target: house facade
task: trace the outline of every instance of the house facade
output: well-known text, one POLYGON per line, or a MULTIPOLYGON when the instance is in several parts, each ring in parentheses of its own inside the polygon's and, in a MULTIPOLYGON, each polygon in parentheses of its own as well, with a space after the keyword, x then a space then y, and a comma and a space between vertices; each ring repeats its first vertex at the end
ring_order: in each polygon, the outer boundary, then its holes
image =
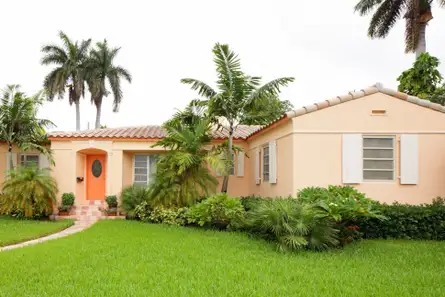
MULTIPOLYGON (((412 204, 428 203, 438 196, 445 196, 445 185, 442 181, 445 175, 445 107, 411 96, 385 88, 380 84, 328 100, 292 111, 266 126, 239 126, 236 131, 234 143, 245 150, 234 157, 235 163, 229 182, 229 195, 234 196, 258 195, 271 197, 295 195, 299 189, 310 186, 351 185, 376 200, 390 203, 396 201, 412 204)), ((144 127, 112 128, 72 132, 53 132, 49 134, 55 162, 51 172, 58 182, 60 193, 75 192, 77 204, 87 204, 92 200, 103 200, 106 195, 118 195, 123 188, 132 184, 149 184, 155 175, 156 156, 165 152, 162 148, 152 146, 166 135, 160 126, 145 126, 144 127)), ((15 152, 16 161, 25 164, 28 159, 33 160, 33 154, 15 152)), ((223 131, 213 131, 213 143, 223 142, 227 136, 223 131)), ((41 166, 48 166, 42 155, 37 160, 41 166)), ((0 167, 7 168, 3 163, 6 158, 0 158, 0 167)), ((220 184, 223 179, 215 173, 220 184)), ((1 153, 8 154, 5 149, 1 153)))

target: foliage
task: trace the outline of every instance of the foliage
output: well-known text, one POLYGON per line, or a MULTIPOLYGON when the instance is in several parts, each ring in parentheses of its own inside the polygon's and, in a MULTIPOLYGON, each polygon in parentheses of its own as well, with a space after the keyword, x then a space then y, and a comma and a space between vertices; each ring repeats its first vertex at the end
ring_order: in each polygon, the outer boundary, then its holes
POLYGON ((155 203, 167 205, 185 206, 192 204, 201 196, 206 195, 215 191, 217 181, 210 171, 209 167, 217 167, 220 162, 219 156, 212 148, 208 148, 211 143, 211 127, 209 121, 205 119, 199 119, 191 125, 187 125, 180 122, 168 122, 162 126, 167 133, 166 137, 153 146, 165 148, 168 153, 160 155, 156 167, 156 178, 153 184, 150 185, 150 198, 155 203))
POLYGON ((398 90, 420 98, 430 100, 439 103, 443 103, 443 98, 445 95, 445 90, 442 76, 437 69, 440 63, 438 58, 431 56, 427 53, 422 53, 413 64, 413 67, 403 72, 397 79, 399 82, 398 90))
POLYGON ((290 111, 294 108, 292 103, 287 100, 281 100, 277 97, 264 100, 259 100, 246 114, 243 120, 240 124, 249 125, 265 125, 270 123, 282 117, 286 112, 290 111))
POLYGON ((405 239, 428 240, 445 240, 445 202, 444 198, 437 198, 430 204, 416 205, 412 205, 395 203, 391 205, 383 204, 379 204, 378 209, 388 220, 380 220, 373 218, 364 217, 357 222, 360 226, 365 238, 405 239))
POLYGON ((135 208, 143 202, 148 200, 149 196, 149 192, 148 187, 139 186, 135 185, 131 185, 123 189, 120 195, 121 207, 127 213, 127 217, 131 218, 135 217, 135 208))
POLYGON ((73 205, 75 201, 75 197, 74 193, 63 193, 62 196, 62 205, 67 206, 71 206, 73 205))
POLYGON ((165 224, 182 226, 186 224, 186 218, 187 208, 173 207, 168 208, 163 206, 156 206, 152 208, 149 203, 150 202, 145 201, 136 207, 135 211, 136 215, 141 221, 153 223, 160 223, 165 224))
POLYGON ((149 218, 150 214, 153 210, 153 206, 147 201, 143 201, 135 207, 134 212, 135 218, 140 219, 140 220, 145 222, 149 222, 149 218))
MULTIPOLYGON (((411 0, 400 0, 396 1, 386 0, 360 0, 355 7, 355 11, 358 11, 362 15, 368 15, 374 10, 368 29, 368 35, 372 38, 385 38, 396 23, 399 18, 404 17, 406 25, 405 30, 405 49, 406 53, 415 51, 419 42, 419 33, 421 29, 421 26, 425 26, 432 17, 431 12, 431 5, 434 0, 419 0, 415 1, 411 0)), ((445 4, 445 0, 438 0, 437 2, 441 5, 445 4)))
POLYGON ((302 202, 291 198, 285 199, 264 200, 258 206, 247 213, 247 225, 252 229, 261 231, 278 242, 278 247, 281 251, 305 249, 324 250, 338 245, 339 243, 337 236, 338 231, 335 228, 334 220, 328 216, 324 216, 322 211, 317 207, 312 204, 302 202))
POLYGON ((57 66, 48 73, 44 80, 44 88, 48 97, 48 100, 52 101, 56 95, 60 100, 64 97, 66 87, 68 90, 69 105, 76 104, 76 129, 80 131, 80 111, 79 106, 80 102, 80 98, 84 96, 85 91, 86 69, 88 59, 88 55, 91 39, 80 41, 82 42, 73 41, 64 33, 60 30, 59 35, 62 45, 49 44, 42 47, 41 51, 43 54, 41 61, 41 65, 53 65, 57 66))
POLYGON ((111 89, 114 98, 113 103, 113 111, 117 112, 123 97, 123 93, 121 87, 121 79, 126 79, 130 84, 132 79, 129 71, 122 67, 114 65, 114 61, 121 48, 110 48, 106 39, 102 42, 96 43, 96 47, 91 50, 87 63, 87 67, 86 78, 91 95, 91 102, 96 106, 97 110, 95 128, 97 129, 101 128, 100 121, 102 103, 103 97, 107 97, 110 92, 106 89, 106 81, 111 89))
POLYGON ((241 69, 240 61, 236 53, 231 50, 228 45, 216 43, 213 48, 214 61, 217 73, 216 90, 209 85, 199 80, 191 78, 185 78, 181 80, 182 83, 190 85, 191 89, 197 91, 202 100, 195 100, 194 104, 207 108, 207 114, 213 122, 221 118, 227 120, 227 125, 220 125, 220 129, 226 130, 229 142, 226 154, 230 162, 226 166, 225 175, 221 192, 227 192, 228 186, 229 169, 233 163, 232 157, 233 135, 235 130, 240 123, 249 122, 248 117, 252 116, 254 109, 258 110, 272 102, 276 102, 278 96, 282 87, 286 86, 295 79, 290 77, 279 78, 271 81, 261 86, 261 77, 254 77, 246 75, 241 69))
POLYGON ((54 178, 49 175, 49 170, 36 168, 37 167, 23 168, 19 167, 19 168, 9 171, 7 178, 3 184, 3 194, 0 198, 0 212, 6 213, 10 213, 13 211, 22 211, 25 217, 46 216, 51 214, 53 203, 56 202, 56 195, 58 191, 57 184, 54 178))
MULTIPOLYGON (((45 129, 55 126, 51 121, 45 119, 41 119, 37 117, 38 110, 43 104, 41 93, 38 93, 30 97, 20 91, 20 85, 8 85, 2 92, 1 98, 0 115, 0 139, 4 141, 8 144, 8 153, 12 152, 13 145, 17 146, 22 150, 36 150, 46 155, 51 159, 51 150, 46 146, 47 140, 45 129)), ((10 168, 13 168, 12 159, 9 157, 10 168)))
POLYGON ((267 199, 272 199, 270 198, 264 198, 260 196, 251 195, 253 196, 249 196, 241 197, 240 199, 241 203, 246 211, 249 211, 259 206, 263 201, 267 199))
POLYGON ((231 222, 235 220, 238 220, 244 216, 245 212, 240 200, 236 198, 230 198, 224 193, 219 193, 192 206, 187 213, 187 221, 192 224, 197 224, 200 226, 209 226, 216 227, 220 229, 225 229, 230 226, 231 222))
POLYGON ((116 195, 110 195, 105 197, 107 198, 105 199, 107 204, 109 208, 116 208, 118 205, 118 200, 116 195))

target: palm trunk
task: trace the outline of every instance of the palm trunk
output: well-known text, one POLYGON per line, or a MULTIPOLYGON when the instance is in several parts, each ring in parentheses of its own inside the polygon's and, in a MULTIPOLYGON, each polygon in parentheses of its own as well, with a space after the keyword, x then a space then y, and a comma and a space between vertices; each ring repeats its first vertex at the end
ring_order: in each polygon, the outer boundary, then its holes
POLYGON ((100 101, 96 103, 96 111, 97 109, 96 115, 95 128, 98 129, 100 128, 101 124, 100 125, 101 111, 101 106, 102 102, 100 101))
POLYGON ((10 169, 14 169, 14 165, 12 157, 12 148, 13 148, 11 143, 9 143, 8 154, 8 161, 10 165, 9 169, 10 167, 10 169))
POLYGON ((79 131, 80 129, 80 100, 78 100, 80 99, 76 100, 75 104, 76 112, 76 130, 79 131))
POLYGON ((420 24, 419 33, 419 37, 418 44, 416 50, 416 60, 422 53, 426 52, 426 29, 427 23, 422 23, 420 24))
MULTIPOLYGON (((233 166, 233 129, 231 125, 229 132, 228 154, 228 157, 230 161, 230 166, 233 166)), ((228 171, 226 171, 226 175, 224 177, 221 190, 222 193, 227 193, 228 189, 229 179, 230 174, 230 170, 228 171)))

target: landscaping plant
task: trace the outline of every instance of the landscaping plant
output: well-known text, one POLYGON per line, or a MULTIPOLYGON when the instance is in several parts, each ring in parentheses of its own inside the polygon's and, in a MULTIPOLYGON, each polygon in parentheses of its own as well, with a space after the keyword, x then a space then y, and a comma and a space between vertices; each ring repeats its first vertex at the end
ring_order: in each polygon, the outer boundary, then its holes
POLYGON ((105 199, 108 206, 108 208, 106 211, 107 214, 110 215, 116 215, 118 211, 117 209, 118 205, 118 200, 116 195, 109 195, 111 196, 106 196, 106 199, 105 199))
POLYGON ((59 206, 59 212, 70 212, 73 205, 75 201, 75 198, 74 193, 63 193, 62 196, 61 206, 59 206))
POLYGON ((148 187, 137 185, 132 185, 123 189, 120 195, 121 207, 126 212, 127 218, 135 218, 135 210, 138 205, 145 201, 148 201, 149 197, 149 192, 148 187))

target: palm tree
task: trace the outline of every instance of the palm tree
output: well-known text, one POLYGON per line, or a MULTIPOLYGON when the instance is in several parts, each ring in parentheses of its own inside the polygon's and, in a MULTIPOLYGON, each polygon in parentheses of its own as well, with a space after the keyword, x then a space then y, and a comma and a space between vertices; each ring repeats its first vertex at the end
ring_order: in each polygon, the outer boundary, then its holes
POLYGON ((68 88, 69 100, 70 105, 75 104, 76 112, 76 130, 80 130, 80 98, 84 97, 85 87, 86 65, 91 39, 80 41, 82 42, 73 42, 66 34, 61 31, 59 35, 63 45, 44 45, 41 50, 44 55, 41 61, 41 65, 57 65, 44 79, 44 87, 50 102, 57 94, 59 99, 63 99, 66 88, 68 88))
POLYGON ((280 88, 295 80, 291 77, 278 78, 260 86, 261 77, 254 77, 244 74, 241 70, 240 61, 236 53, 231 50, 228 45, 216 43, 213 49, 214 61, 216 67, 217 75, 217 79, 216 83, 218 91, 214 89, 209 85, 197 79, 187 78, 181 80, 182 83, 191 85, 191 89, 197 90, 199 95, 204 99, 200 103, 208 108, 208 114, 214 118, 225 118, 228 124, 220 127, 228 132, 228 144, 226 153, 227 167, 224 171, 224 179, 221 191, 227 193, 229 177, 229 170, 233 164, 233 138, 234 132, 238 125, 243 122, 249 116, 249 112, 255 108, 259 103, 264 104, 265 101, 272 100, 277 97, 280 92, 280 88))
POLYGON ((38 108, 43 104, 42 96, 42 92, 38 93, 34 96, 28 97, 21 91, 19 85, 8 85, 2 92, 1 98, 0 115, 0 138, 8 144, 8 162, 13 169, 12 154, 13 144, 24 150, 35 149, 51 157, 51 150, 44 145, 47 142, 45 128, 49 128, 55 126, 51 121, 37 118, 38 108))
POLYGON ((91 95, 91 100, 95 105, 97 110, 96 117, 95 128, 97 129, 101 127, 100 122, 102 102, 104 96, 108 96, 109 92, 106 87, 107 79, 114 97, 113 106, 113 111, 117 112, 123 96, 121 88, 121 79, 124 79, 131 83, 131 74, 124 68, 113 64, 116 57, 120 49, 121 48, 109 48, 106 40, 103 42, 98 42, 95 49, 91 50, 88 65, 87 81, 91 95))
MULTIPOLYGON (((385 38, 396 22, 402 15, 405 19, 406 24, 405 35, 405 53, 415 52, 417 57, 422 53, 426 51, 426 42, 425 37, 426 27, 429 21, 433 18, 431 8, 433 0, 360 0, 355 7, 355 11, 358 11, 360 15, 366 15, 375 9, 375 11, 371 19, 367 34, 372 38, 385 38)), ((445 5, 445 0, 436 0, 441 6, 445 5)))

